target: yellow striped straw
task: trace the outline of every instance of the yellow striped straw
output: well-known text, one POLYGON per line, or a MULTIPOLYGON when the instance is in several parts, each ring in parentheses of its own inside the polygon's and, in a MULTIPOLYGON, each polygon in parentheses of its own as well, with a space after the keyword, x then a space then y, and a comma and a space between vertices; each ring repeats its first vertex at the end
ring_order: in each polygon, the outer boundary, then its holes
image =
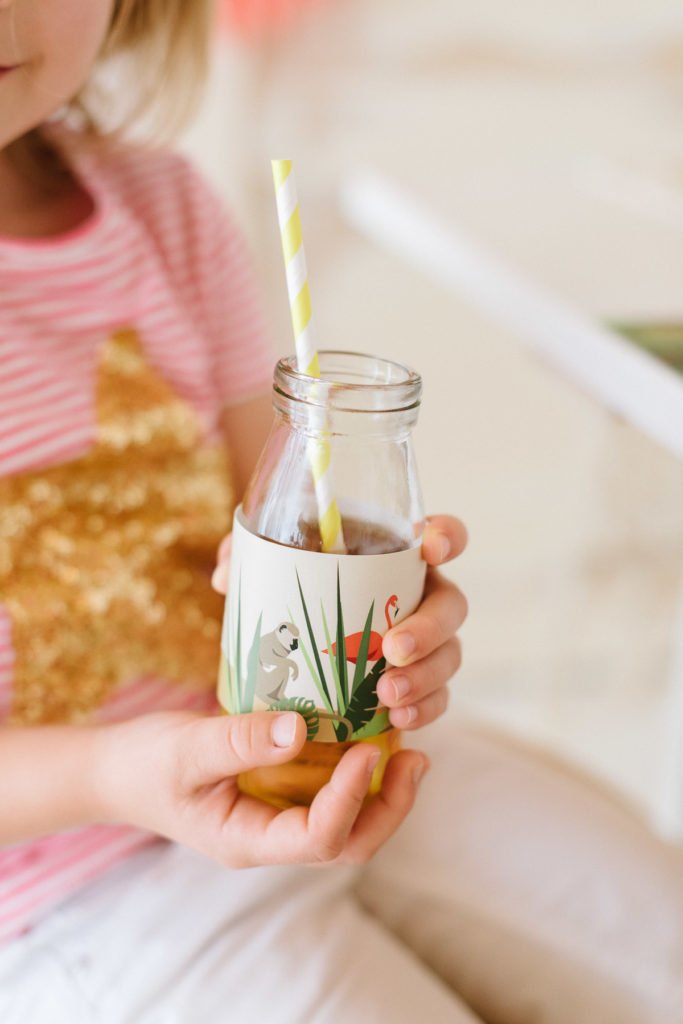
MULTIPOLYGON (((298 371, 312 377, 321 377, 318 353, 313 337, 311 304, 299 209, 291 160, 273 160, 272 165, 280 230, 284 256, 290 307, 294 332, 298 371)), ((318 438, 309 441, 307 452, 312 469, 318 508, 318 518, 324 552, 346 552, 341 517, 332 487, 331 444, 323 423, 318 438)))

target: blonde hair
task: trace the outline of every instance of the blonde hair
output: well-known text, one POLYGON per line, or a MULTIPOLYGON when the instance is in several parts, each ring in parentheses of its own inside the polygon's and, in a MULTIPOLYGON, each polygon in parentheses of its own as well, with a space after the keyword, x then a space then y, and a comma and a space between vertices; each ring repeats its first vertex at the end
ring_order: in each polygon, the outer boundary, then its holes
POLYGON ((143 119, 148 134, 165 136, 178 130, 192 111, 206 78, 213 7, 213 0, 116 0, 109 29, 90 79, 72 105, 83 116, 83 129, 92 135, 119 134, 143 119), (112 63, 120 68, 126 80, 134 83, 128 102, 121 107, 120 89, 117 89, 116 117, 111 116, 112 104, 102 80, 103 67, 112 63))

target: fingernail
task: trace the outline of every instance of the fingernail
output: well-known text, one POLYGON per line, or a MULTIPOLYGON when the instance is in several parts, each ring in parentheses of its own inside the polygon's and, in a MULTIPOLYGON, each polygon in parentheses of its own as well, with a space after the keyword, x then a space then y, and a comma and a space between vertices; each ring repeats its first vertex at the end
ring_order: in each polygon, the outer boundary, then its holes
POLYGON ((396 702, 398 702, 404 698, 409 692, 410 688, 410 680, 404 676, 392 676, 390 680, 386 680, 391 686, 393 690, 393 697, 396 702))
POLYGON ((220 593, 225 593, 227 589, 229 566, 225 562, 218 565, 215 569, 212 575, 211 580, 212 587, 220 593))
POLYGON ((410 656, 415 649, 416 645, 414 637, 408 632, 402 632, 390 638, 389 644, 390 652, 394 652, 395 659, 404 660, 410 656))
POLYGON ((440 533, 436 542, 439 560, 444 561, 447 559, 450 553, 450 542, 447 535, 440 533))
POLYGON ((381 756, 381 751, 375 750, 369 758, 367 764, 367 772, 368 776, 372 776, 379 763, 381 756))
POLYGON ((289 712, 277 716, 277 717, 271 728, 271 736, 273 744, 278 747, 282 748, 290 746, 294 741, 297 725, 297 714, 293 712, 289 712))
POLYGON ((412 777, 413 785, 417 787, 427 771, 430 765, 426 758, 423 758, 419 764, 413 769, 412 777))
POLYGON ((398 709, 397 708, 395 714, 400 714, 400 718, 402 721, 402 728, 413 723, 418 717, 418 709, 413 705, 398 709))

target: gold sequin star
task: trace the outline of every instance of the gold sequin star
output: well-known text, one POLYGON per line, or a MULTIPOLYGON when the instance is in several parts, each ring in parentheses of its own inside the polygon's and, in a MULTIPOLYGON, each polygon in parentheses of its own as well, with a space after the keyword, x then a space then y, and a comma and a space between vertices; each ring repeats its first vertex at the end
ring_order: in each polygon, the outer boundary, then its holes
POLYGON ((136 334, 128 330, 118 332, 103 346, 98 365, 96 392, 96 438, 86 456, 58 466, 0 479, 0 599, 10 615, 16 661, 11 724, 29 724, 82 720, 121 683, 148 674, 211 689, 216 681, 222 599, 211 590, 210 579, 217 545, 229 527, 234 499, 225 449, 206 444, 197 415, 149 365, 136 334))

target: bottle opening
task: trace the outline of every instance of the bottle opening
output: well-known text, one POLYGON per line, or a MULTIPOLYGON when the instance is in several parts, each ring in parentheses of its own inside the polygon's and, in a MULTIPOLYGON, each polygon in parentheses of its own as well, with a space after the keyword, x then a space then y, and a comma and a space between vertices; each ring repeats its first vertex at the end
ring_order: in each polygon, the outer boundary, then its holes
POLYGON ((324 350, 319 352, 320 377, 313 377, 299 371, 295 354, 281 359, 275 368, 273 388, 276 405, 278 398, 319 408, 342 412, 400 412, 419 407, 423 381, 416 371, 397 362, 368 354, 343 351, 324 350))

